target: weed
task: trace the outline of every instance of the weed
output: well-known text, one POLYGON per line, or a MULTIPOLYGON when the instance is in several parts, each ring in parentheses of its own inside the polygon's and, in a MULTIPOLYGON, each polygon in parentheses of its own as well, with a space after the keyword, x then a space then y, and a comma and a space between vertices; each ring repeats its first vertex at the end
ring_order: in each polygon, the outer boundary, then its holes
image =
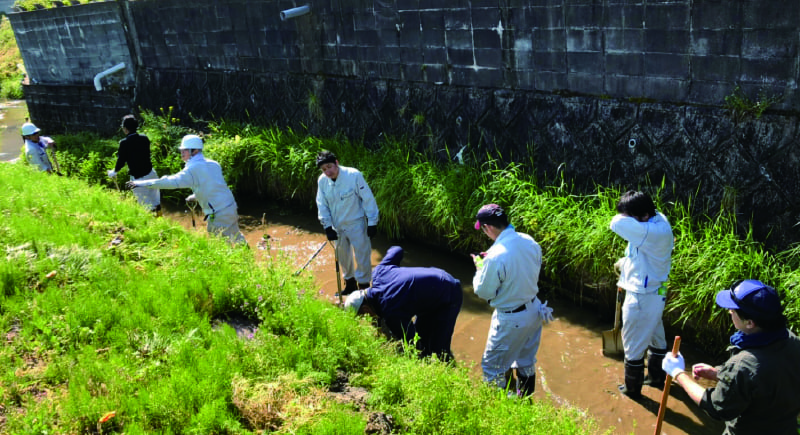
POLYGON ((725 102, 723 107, 728 110, 732 119, 736 122, 742 122, 751 119, 759 119, 768 108, 782 100, 781 95, 767 95, 766 90, 762 89, 758 92, 757 100, 753 100, 745 94, 738 83, 731 94, 725 97, 725 102))

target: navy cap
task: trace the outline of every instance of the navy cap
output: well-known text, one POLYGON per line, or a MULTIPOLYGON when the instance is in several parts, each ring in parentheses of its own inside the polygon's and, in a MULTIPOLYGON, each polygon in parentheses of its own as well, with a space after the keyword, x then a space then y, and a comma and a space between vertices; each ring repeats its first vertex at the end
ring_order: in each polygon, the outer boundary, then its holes
POLYGON ((505 222, 507 219, 504 210, 498 204, 487 204, 480 208, 476 216, 476 222, 474 228, 479 231, 482 224, 488 224, 500 222, 505 222))
POLYGON ((720 290, 716 296, 716 304, 723 308, 740 310, 756 319, 760 319, 769 318, 780 315, 783 311, 779 297, 775 289, 757 280, 743 280, 735 283, 728 289, 720 290))

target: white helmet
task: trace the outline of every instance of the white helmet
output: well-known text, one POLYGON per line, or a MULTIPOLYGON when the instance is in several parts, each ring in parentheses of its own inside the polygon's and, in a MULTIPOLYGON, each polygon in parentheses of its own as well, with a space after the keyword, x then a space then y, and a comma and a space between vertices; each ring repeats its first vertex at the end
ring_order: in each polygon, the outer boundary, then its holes
POLYGON ((41 130, 34 125, 35 124, 29 123, 24 123, 21 128, 21 132, 22 136, 26 136, 37 133, 41 130))
POLYGON ((182 138, 181 144, 179 147, 180 150, 189 149, 194 149, 203 150, 203 139, 196 135, 187 135, 182 138))

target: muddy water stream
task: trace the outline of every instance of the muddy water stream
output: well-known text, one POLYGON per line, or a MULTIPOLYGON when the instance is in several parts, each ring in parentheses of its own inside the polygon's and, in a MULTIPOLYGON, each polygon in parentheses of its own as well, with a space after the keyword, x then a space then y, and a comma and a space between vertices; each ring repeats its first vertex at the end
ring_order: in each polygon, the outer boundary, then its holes
POLYGON ((23 145, 19 129, 24 122, 28 112, 24 101, 19 100, 9 101, 0 102, 0 161, 10 161, 20 157, 20 150, 23 145))
MULTIPOLYGON (((536 399, 550 401, 560 406, 573 406, 586 411, 599 423, 601 431, 609 430, 616 434, 653 434, 662 390, 644 386, 642 401, 635 402, 620 394, 616 388, 623 378, 623 360, 602 356, 601 331, 612 328, 613 319, 601 319, 591 308, 575 306, 570 300, 561 300, 548 291, 549 306, 554 308, 555 321, 545 326, 538 356, 536 399)), ((380 234, 373 239, 372 265, 377 264, 390 245, 399 244, 406 250, 402 266, 434 266, 444 269, 461 281, 464 287, 464 302, 456 326, 452 343, 453 350, 459 363, 471 367, 473 376, 480 380, 480 360, 490 323, 491 311, 487 304, 472 293, 471 280, 474 270, 470 258, 407 241, 393 243, 380 234)), ((326 239, 313 211, 299 212, 275 206, 247 205, 240 210, 241 227, 251 248, 255 248, 257 257, 266 259, 280 251, 293 253, 299 270, 326 239), (264 234, 269 235, 270 249, 258 249, 264 234)), ((662 430, 663 434, 720 434, 723 429, 722 424, 707 417, 678 386, 671 393, 662 430)), ((333 249, 326 246, 305 270, 314 276, 318 296, 333 303, 337 302, 333 249)), ((186 228, 193 229, 188 211, 178 207, 167 207, 165 216, 178 221, 186 228)), ((695 352, 686 343, 681 347, 688 365, 701 361, 716 363, 695 352)), ((196 231, 205 231, 202 221, 198 219, 196 231)))

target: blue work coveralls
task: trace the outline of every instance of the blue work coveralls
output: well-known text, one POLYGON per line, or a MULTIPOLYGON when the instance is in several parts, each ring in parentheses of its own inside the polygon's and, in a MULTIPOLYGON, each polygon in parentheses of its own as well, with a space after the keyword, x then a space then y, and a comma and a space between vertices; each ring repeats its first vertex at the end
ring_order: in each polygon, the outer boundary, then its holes
POLYGON ((430 267, 399 267, 404 252, 400 246, 392 246, 387 252, 380 264, 374 268, 371 288, 366 291, 366 301, 386 323, 393 334, 397 337, 411 339, 416 334, 420 335, 417 345, 422 357, 435 353, 443 359, 452 358, 450 348, 452 336, 463 298, 462 288, 460 282, 442 269, 430 267))

